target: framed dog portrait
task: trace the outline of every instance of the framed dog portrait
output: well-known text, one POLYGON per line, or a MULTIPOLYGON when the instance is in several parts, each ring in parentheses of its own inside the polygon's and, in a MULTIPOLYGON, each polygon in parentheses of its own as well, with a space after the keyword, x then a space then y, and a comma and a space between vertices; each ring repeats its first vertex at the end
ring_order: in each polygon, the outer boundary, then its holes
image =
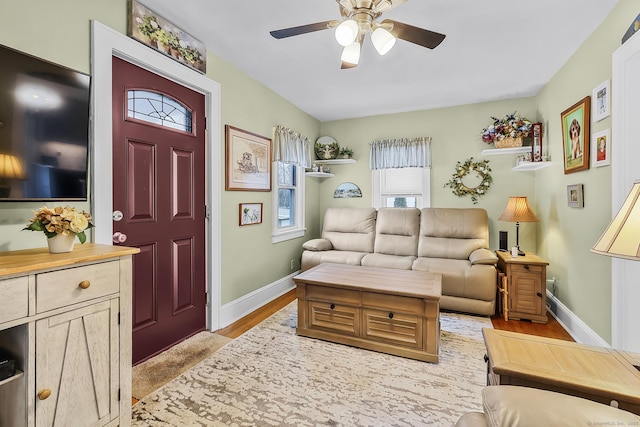
POLYGON ((590 97, 589 95, 561 113, 563 143, 564 165, 564 173, 567 174, 589 169, 590 121, 590 97))
POLYGON ((271 139, 225 124, 226 145, 225 154, 226 169, 225 186, 226 191, 271 191, 271 139))

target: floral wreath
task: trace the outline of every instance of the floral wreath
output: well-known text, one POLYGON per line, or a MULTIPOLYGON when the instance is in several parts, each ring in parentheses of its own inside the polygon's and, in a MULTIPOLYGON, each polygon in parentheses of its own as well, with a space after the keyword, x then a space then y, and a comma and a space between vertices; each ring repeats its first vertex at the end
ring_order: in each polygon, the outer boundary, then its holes
POLYGON ((470 195, 473 203, 477 204, 479 198, 487 192, 493 180, 490 174, 491 169, 488 165, 489 161, 485 160, 480 162, 474 162, 472 157, 462 163, 458 161, 456 165, 455 172, 452 176, 449 182, 444 185, 446 187, 448 186, 452 188, 452 193, 459 197, 470 195), (467 187, 463 182, 463 178, 473 171, 477 173, 483 178, 479 185, 473 188, 467 187))

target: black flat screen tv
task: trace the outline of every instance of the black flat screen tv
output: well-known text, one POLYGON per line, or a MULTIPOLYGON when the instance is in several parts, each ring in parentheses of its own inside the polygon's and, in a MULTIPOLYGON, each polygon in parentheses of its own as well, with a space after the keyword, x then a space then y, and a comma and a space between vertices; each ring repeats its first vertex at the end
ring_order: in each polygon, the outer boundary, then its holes
POLYGON ((90 76, 73 70, 0 45, 0 201, 78 201, 87 200, 88 178, 88 155, 90 132, 90 76))

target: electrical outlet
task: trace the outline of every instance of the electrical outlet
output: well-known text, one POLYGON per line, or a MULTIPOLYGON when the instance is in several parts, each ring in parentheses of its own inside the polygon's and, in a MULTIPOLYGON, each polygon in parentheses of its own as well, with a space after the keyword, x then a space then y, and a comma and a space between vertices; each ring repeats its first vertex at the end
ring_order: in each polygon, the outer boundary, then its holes
POLYGON ((294 270, 295 268, 295 264, 296 264, 294 259, 293 258, 290 262, 290 270, 294 270))

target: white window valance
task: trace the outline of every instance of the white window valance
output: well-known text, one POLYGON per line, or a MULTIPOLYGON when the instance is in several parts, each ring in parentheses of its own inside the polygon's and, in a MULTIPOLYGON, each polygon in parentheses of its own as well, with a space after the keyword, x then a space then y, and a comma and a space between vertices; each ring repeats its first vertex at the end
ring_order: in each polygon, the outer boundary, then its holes
POLYGON ((420 137, 418 138, 410 138, 383 140, 376 140, 369 143, 370 147, 370 170, 380 169, 417 167, 426 168, 431 166, 430 145, 431 137, 420 137))
POLYGON ((273 160, 279 162, 297 165, 307 169, 312 166, 311 161, 312 156, 311 153, 312 146, 308 138, 286 127, 278 125, 275 129, 273 153, 273 160))

